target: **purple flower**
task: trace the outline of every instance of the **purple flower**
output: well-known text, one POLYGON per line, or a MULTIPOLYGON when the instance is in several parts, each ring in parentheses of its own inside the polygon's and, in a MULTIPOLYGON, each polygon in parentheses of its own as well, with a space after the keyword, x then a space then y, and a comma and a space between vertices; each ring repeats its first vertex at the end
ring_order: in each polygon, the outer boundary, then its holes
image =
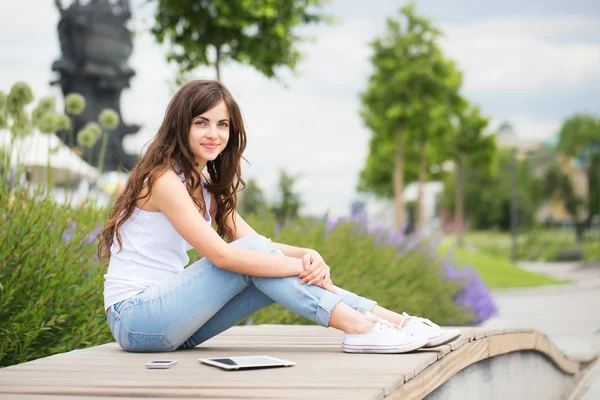
POLYGON ((454 300, 455 304, 470 311, 475 315, 474 320, 470 322, 474 325, 478 325, 497 313, 497 307, 487 287, 481 278, 478 272, 470 265, 466 265, 461 268, 455 268, 452 264, 452 258, 446 257, 443 262, 443 267, 446 275, 446 279, 450 281, 461 281, 462 285, 454 300))
POLYGON ((327 236, 330 234, 330 233, 335 227, 339 222, 339 220, 333 219, 332 219, 328 217, 326 223, 324 235, 327 236))
POLYGON ((404 221, 402 225, 401 230, 402 233, 406 233, 407 230, 409 225, 408 221, 404 221))
POLYGON ((67 231, 63 234, 62 238, 63 242, 70 243, 72 239, 73 235, 73 232, 69 231, 67 231))
POLYGON ((254 325, 254 323, 253 319, 249 319, 249 321, 248 319, 245 325, 248 326, 254 325))
POLYGON ((279 222, 276 222, 274 230, 274 235, 278 235, 281 229, 281 224, 280 226, 279 222))
POLYGON ((368 221, 368 217, 366 212, 367 211, 363 210, 351 218, 352 222, 361 226, 365 227, 369 225, 368 221))
POLYGON ((69 227, 63 234, 62 238, 63 242, 70 243, 73 237, 73 232, 74 234, 77 225, 76 222, 71 222, 69 225, 69 227))
POLYGON ((102 227, 99 223, 91 234, 90 234, 85 243, 88 244, 90 244, 95 241, 99 234, 101 230, 102 227))

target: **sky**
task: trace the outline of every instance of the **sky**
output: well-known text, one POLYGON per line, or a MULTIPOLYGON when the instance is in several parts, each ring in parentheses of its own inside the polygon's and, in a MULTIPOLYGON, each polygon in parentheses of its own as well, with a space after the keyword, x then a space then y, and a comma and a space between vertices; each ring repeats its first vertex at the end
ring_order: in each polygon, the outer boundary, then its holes
MULTIPOLYGON (((280 168, 299 176, 296 187, 304 204, 302 214, 348 215, 351 201, 359 197, 355 189, 367 156, 370 133, 359 116, 359 93, 364 90, 371 70, 369 42, 384 32, 386 19, 395 16, 406 1, 378 0, 334 0, 324 9, 337 20, 333 25, 302 28, 302 35, 309 39, 299 46, 305 56, 295 73, 284 72, 282 81, 269 80, 247 66, 227 63, 221 70, 221 78, 239 102, 248 127, 248 144, 245 156, 251 163, 243 165, 244 179, 255 178, 272 201, 280 168)), ((518 136, 528 140, 542 140, 555 134, 565 118, 581 111, 600 115, 600 2, 594 0, 496 1, 456 0, 416 0, 417 13, 432 19, 444 33, 441 45, 447 56, 453 59, 463 74, 462 94, 492 119, 491 130, 505 120, 511 122, 518 136)), ((48 95, 62 96, 59 88, 48 85, 56 77, 50 66, 60 55, 56 26, 60 17, 52 0, 0 1, 0 90, 7 92, 15 81, 29 82, 37 97, 48 95)), ((121 103, 124 122, 143 125, 138 135, 127 137, 124 144, 127 151, 138 155, 155 134, 173 91, 175 66, 166 63, 166 47, 156 44, 148 31, 152 16, 152 6, 143 5, 144 0, 133 0, 134 51, 128 64, 138 72, 131 82, 131 87, 123 92, 121 103)), ((194 77, 213 79, 215 75, 213 68, 199 68, 194 77)))

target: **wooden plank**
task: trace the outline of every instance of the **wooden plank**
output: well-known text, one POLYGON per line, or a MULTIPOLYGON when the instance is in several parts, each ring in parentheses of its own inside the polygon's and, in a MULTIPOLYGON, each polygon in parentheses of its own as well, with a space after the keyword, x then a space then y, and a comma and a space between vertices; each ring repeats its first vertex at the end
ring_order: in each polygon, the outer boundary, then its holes
POLYGON ((538 334, 536 338, 535 346, 536 350, 544 354, 559 368, 564 372, 570 374, 576 374, 580 368, 580 363, 577 361, 569 359, 559 348, 552 343, 546 335, 538 334))
POLYGON ((454 341, 455 342, 450 343, 450 347, 451 351, 453 351, 461 347, 469 342, 469 339, 465 337, 461 337, 454 341))
POLYGON ((535 349, 536 334, 532 332, 530 333, 516 333, 497 336, 492 336, 488 338, 489 348, 489 357, 493 357, 497 355, 509 353, 510 352, 535 349))
POLYGON ((544 336, 530 329, 517 330, 470 328, 461 329, 462 337, 448 345, 407 354, 350 354, 342 352, 341 343, 344 334, 338 331, 317 326, 261 326, 235 327, 193 349, 166 353, 130 353, 123 350, 115 343, 59 354, 0 370, 0 396, 49 396, 109 397, 120 396, 136 398, 141 397, 280 398, 381 398, 385 396, 408 398, 432 391, 466 366, 488 357, 523 350, 537 350, 545 354, 566 372, 579 370, 579 363, 566 357, 544 336), (265 354, 295 361, 297 365, 291 368, 229 372, 201 364, 196 360, 200 358, 265 354), (144 363, 154 359, 178 359, 178 365, 169 370, 147 370, 144 363))
MULTIPOLYGON (((226 398, 284 399, 321 399, 342 398, 347 399, 354 398, 379 400, 383 398, 383 392, 378 389, 343 389, 339 388, 323 389, 300 389, 296 388, 278 389, 258 389, 252 388, 234 389, 147 389, 141 388, 103 388, 89 387, 85 388, 63 387, 38 387, 34 389, 27 387, 11 387, 18 391, 8 392, 6 396, 13 396, 17 395, 24 396, 19 398, 36 399, 45 399, 49 397, 38 394, 35 390, 40 389, 54 397, 63 399, 67 396, 76 396, 80 398, 84 397, 89 399, 125 397, 130 398, 203 398, 221 399, 226 398)), ((8 398, 3 394, 2 399, 8 398)))

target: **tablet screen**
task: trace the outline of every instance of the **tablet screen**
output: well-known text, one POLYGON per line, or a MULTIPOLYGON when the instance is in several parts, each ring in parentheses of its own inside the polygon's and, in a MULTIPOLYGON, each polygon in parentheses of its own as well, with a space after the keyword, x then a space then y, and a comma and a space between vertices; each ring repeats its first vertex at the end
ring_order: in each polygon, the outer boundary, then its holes
POLYGON ((206 359, 198 359, 203 363, 227 369, 232 368, 238 369, 251 368, 260 368, 279 367, 292 366, 296 364, 295 362, 280 359, 273 357, 260 355, 262 356, 249 356, 225 357, 206 359))
POLYGON ((235 361, 230 358, 220 358, 218 359, 211 359, 212 361, 228 365, 238 365, 235 361))

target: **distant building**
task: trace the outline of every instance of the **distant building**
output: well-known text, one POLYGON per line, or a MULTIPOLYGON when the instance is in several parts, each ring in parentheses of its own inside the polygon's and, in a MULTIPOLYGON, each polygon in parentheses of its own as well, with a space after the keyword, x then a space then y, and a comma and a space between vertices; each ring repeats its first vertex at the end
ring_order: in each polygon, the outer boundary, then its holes
POLYGON ((503 122, 498 129, 496 140, 497 144, 500 149, 516 149, 518 157, 522 158, 531 153, 537 150, 542 146, 543 142, 538 140, 524 139, 519 137, 511 124, 507 122, 503 122))
MULTIPOLYGON (((497 144, 500 149, 516 149, 518 159, 530 158, 530 166, 535 177, 543 179, 547 171, 553 166, 558 164, 562 172, 566 174, 570 177, 576 193, 584 199, 588 191, 587 180, 585 170, 577 159, 564 156, 556 152, 555 147, 559 139, 559 134, 557 133, 544 140, 533 140, 520 138, 511 124, 507 122, 503 122, 498 129, 497 138, 497 144)), ((555 200, 549 200, 538 209, 535 218, 537 222, 547 222, 564 223, 572 220, 561 201, 555 200)))

